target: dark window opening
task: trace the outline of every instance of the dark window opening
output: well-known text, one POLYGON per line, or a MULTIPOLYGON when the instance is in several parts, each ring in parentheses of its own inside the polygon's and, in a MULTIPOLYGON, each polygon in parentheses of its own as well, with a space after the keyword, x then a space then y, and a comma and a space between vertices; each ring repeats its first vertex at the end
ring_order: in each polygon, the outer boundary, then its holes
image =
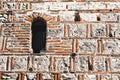
POLYGON ((42 17, 38 17, 34 19, 33 18, 31 30, 32 30, 32 45, 33 53, 40 53, 42 51, 46 51, 46 33, 47 29, 46 31, 47 27, 47 24, 46 19, 45 21, 42 17))
POLYGON ((75 21, 80 21, 80 18, 79 11, 76 11, 75 14, 74 21, 77 22, 75 21))

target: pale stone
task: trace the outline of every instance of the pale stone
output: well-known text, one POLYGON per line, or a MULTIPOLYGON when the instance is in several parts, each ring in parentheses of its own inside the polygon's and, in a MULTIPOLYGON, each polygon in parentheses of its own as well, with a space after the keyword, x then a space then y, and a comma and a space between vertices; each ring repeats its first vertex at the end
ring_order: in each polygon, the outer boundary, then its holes
POLYGON ((111 63, 112 71, 116 72, 120 71, 120 57, 111 57, 111 63))
POLYGON ((48 55, 44 56, 35 56, 34 59, 34 64, 33 67, 34 65, 34 70, 37 71, 49 71, 50 61, 50 56, 46 56, 48 55))
POLYGON ((85 74, 85 80, 96 80, 96 75, 92 74, 85 74))
POLYGON ((71 73, 64 73, 60 75, 62 76, 61 77, 60 80, 79 80, 77 78, 77 74, 71 73))
POLYGON ((23 70, 21 71, 26 71, 28 67, 28 57, 26 56, 16 56, 15 55, 13 64, 12 69, 14 71, 20 71, 23 70))
POLYGON ((71 38, 76 37, 81 38, 82 37, 83 38, 84 37, 85 39, 86 35, 86 28, 87 24, 68 24, 67 26, 71 27, 70 28, 69 33, 70 31, 70 37, 73 37, 71 38))
POLYGON ((106 37, 106 33, 107 35, 106 30, 106 24, 98 23, 94 23, 96 24, 92 24, 92 33, 93 37, 106 37))
POLYGON ((95 39, 79 39, 78 42, 79 43, 78 50, 79 53, 85 53, 85 52, 89 53, 93 53, 97 52, 97 40, 95 39))
POLYGON ((120 41, 119 39, 111 39, 107 40, 104 40, 103 43, 103 53, 106 54, 120 54, 119 51, 120 53, 120 45, 119 41, 120 41))
POLYGON ((100 80, 112 80, 112 79, 110 74, 104 74, 103 76, 102 74, 102 79, 100 80))
POLYGON ((105 57, 100 57, 102 56, 98 57, 100 56, 96 56, 94 60, 95 62, 94 63, 94 67, 95 71, 99 71, 100 72, 105 71, 106 68, 105 63, 105 57))
POLYGON ((58 72, 69 71, 70 65, 69 61, 69 57, 59 57, 57 58, 56 59, 56 64, 55 62, 56 68, 57 73, 58 72))
POLYGON ((88 58, 86 57, 80 56, 82 57, 76 57, 76 63, 75 67, 76 71, 84 72, 88 71, 88 58))

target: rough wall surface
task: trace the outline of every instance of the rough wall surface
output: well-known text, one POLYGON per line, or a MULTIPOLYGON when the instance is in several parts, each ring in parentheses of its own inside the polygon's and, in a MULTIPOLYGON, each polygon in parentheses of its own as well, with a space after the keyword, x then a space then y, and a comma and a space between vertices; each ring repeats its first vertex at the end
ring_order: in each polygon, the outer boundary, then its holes
POLYGON ((49 80, 120 80, 120 0, 0 0, 0 78, 11 80, 49 80), (38 16, 43 17, 47 22, 47 41, 46 45, 47 50, 37 55, 33 55, 31 47, 31 22, 33 18, 38 16), (80 21, 74 23, 74 14, 77 9, 80 14, 80 21), (76 54, 71 53, 77 53, 76 54))

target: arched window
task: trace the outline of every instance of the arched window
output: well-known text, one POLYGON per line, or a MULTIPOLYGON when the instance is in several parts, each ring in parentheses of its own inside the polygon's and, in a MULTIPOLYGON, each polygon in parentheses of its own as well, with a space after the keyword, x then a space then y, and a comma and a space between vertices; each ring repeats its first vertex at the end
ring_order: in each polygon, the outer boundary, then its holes
POLYGON ((31 28, 32 32, 32 45, 33 53, 40 53, 40 51, 45 51, 46 49, 46 33, 47 29, 46 31, 47 27, 47 23, 46 20, 41 17, 38 17, 33 19, 31 28))

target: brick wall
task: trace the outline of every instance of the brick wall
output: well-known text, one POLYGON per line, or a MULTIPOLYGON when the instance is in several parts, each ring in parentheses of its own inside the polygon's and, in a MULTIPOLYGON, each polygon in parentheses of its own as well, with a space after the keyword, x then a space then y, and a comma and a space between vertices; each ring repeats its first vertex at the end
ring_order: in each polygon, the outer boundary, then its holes
POLYGON ((14 80, 27 80, 27 76, 29 79, 42 80, 120 80, 120 12, 120 4, 119 0, 63 0, 0 0, 0 78, 6 78, 14 80), (42 52, 37 55, 32 54, 31 43, 31 22, 33 18, 38 16, 43 17, 47 22, 47 44, 46 48, 47 48, 46 52, 42 52), (80 22, 74 22, 74 14, 77 9, 80 14, 80 22))

